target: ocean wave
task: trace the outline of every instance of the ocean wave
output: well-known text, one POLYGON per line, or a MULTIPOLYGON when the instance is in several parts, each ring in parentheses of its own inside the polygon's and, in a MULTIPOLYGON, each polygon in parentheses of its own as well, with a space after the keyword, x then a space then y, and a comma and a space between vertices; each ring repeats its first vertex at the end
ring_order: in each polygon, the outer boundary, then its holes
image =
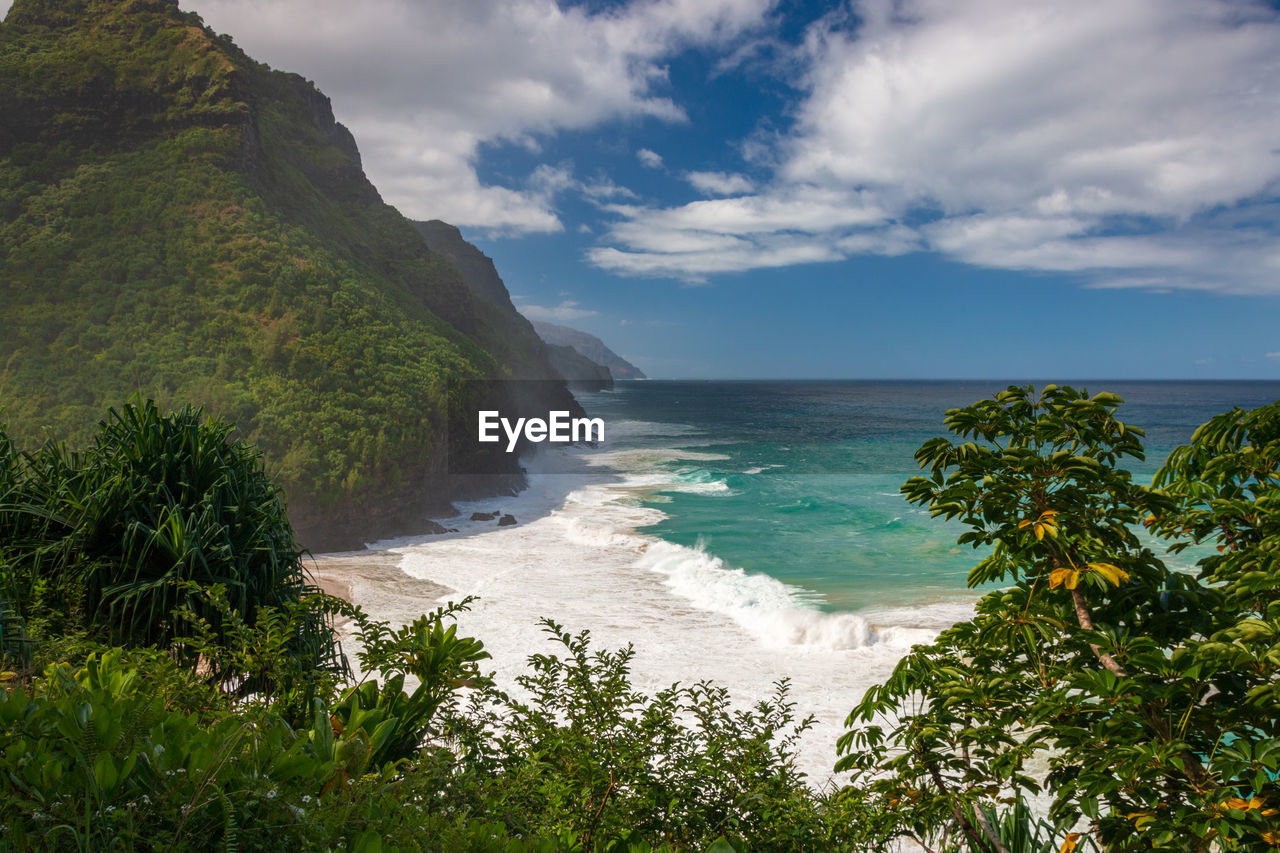
POLYGON ((656 472, 664 470, 670 464, 682 462, 706 462, 723 461, 731 458, 721 454, 674 448, 632 448, 621 450, 609 450, 593 453, 585 458, 587 463, 594 467, 611 467, 630 473, 656 472))
POLYGON ((672 482, 662 490, 699 494, 729 494, 733 493, 727 482, 716 472, 703 468, 680 468, 673 473, 672 482))
POLYGON ((702 541, 692 548, 658 540, 645 549, 638 565, 664 575, 666 586, 699 608, 729 616, 767 646, 800 646, 829 650, 848 650, 884 643, 903 645, 928 641, 932 635, 930 631, 896 626, 874 625, 859 614, 822 612, 812 605, 817 594, 784 583, 767 575, 750 573, 731 566, 707 551, 702 541))
POLYGON ((695 436, 703 434, 703 430, 690 425, 677 423, 628 419, 616 419, 608 421, 606 433, 608 440, 662 437, 674 437, 695 436))
MULTIPOLYGON (((678 485, 669 459, 655 468, 646 463, 633 470, 584 464, 578 476, 530 475, 530 488, 518 496, 459 503, 460 514, 446 524, 459 532, 400 541, 396 546, 404 573, 449 587, 448 599, 479 596, 458 618, 459 630, 484 640, 497 683, 518 697, 528 655, 549 646, 537 618, 550 615, 572 630, 589 629, 597 650, 636 644, 632 683, 642 692, 710 678, 744 702, 768 694, 779 679, 787 678, 801 713, 813 713, 818 721, 798 746, 798 764, 818 786, 831 777, 832 744, 842 731, 844 717, 868 687, 886 678, 912 643, 927 641, 958 617, 923 606, 897 612, 828 613, 818 609, 818 594, 729 565, 703 547, 684 548, 643 532, 669 516, 652 503, 656 489, 678 485), (515 515, 519 523, 499 529, 494 521, 469 521, 470 512, 500 509, 515 515)), ((360 603, 377 616, 401 625, 437 603, 420 599, 411 587, 378 592, 360 603)), ((692 463, 688 473, 710 485, 716 478, 696 474, 692 463)))

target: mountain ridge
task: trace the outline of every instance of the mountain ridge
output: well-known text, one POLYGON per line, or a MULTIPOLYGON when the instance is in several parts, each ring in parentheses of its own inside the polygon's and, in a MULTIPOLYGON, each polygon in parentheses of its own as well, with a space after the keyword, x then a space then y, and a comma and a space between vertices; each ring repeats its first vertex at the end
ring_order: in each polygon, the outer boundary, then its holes
POLYGON ((610 349, 597 337, 586 332, 569 327, 542 321, 535 321, 531 324, 539 336, 549 344, 557 346, 569 346, 590 361, 608 368, 613 378, 621 380, 644 379, 648 378, 643 372, 610 349))
POLYGON ((481 379, 544 378, 538 398, 487 400, 516 412, 546 405, 581 412, 532 329, 470 286, 448 258, 431 251, 410 221, 386 204, 363 173, 357 144, 312 82, 254 61, 172 0, 17 0, 0 27, 0 312, 8 329, 0 339, 0 409, 12 436, 30 448, 51 437, 83 443, 105 411, 136 394, 170 406, 190 401, 231 422, 262 448, 270 471, 285 488, 300 541, 315 550, 357 547, 367 540, 420 530, 429 515, 449 512, 450 500, 518 489, 524 481, 515 459, 494 460, 487 477, 453 477, 449 422, 481 379))

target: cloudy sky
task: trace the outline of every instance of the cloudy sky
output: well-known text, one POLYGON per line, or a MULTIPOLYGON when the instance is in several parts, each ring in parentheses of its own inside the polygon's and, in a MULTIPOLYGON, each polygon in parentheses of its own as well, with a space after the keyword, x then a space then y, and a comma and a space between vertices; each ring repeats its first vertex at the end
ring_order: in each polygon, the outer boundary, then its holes
POLYGON ((358 141, 368 174, 387 200, 413 218, 445 218, 492 256, 526 314, 591 330, 653 375, 677 377, 1280 377, 1280 12, 1245 0, 827 0, 583 0, 181 0, 258 59, 315 80, 358 141))

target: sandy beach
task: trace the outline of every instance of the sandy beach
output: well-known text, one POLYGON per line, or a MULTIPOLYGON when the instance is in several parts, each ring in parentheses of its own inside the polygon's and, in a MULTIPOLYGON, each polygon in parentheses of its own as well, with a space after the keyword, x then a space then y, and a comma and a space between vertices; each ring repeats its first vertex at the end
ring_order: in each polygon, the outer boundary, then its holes
MULTIPOLYGON (((408 622, 435 606, 437 599, 447 600, 453 590, 440 584, 408 575, 399 567, 404 555, 394 551, 378 549, 307 555, 303 561, 314 582, 328 594, 367 608, 370 601, 378 602, 375 609, 368 612, 373 618, 399 624, 408 622)), ((353 650, 348 620, 338 619, 335 624, 341 640, 349 652, 353 650)))

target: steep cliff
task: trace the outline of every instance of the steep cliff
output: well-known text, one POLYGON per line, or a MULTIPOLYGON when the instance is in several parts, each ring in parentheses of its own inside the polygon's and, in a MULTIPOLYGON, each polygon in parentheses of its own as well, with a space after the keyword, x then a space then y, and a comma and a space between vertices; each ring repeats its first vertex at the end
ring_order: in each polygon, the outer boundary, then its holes
POLYGON ((492 260, 471 243, 465 240, 457 227, 439 220, 412 222, 431 250, 448 258, 459 271, 470 288, 476 293, 483 296, 501 309, 511 314, 517 314, 507 289, 492 260))
POLYGON ((582 356, 595 363, 608 368, 613 378, 618 380, 641 379, 648 378, 642 371, 611 350, 598 338, 588 333, 568 327, 545 322, 535 321, 532 325, 541 338, 550 345, 571 347, 582 356))
MULTIPOLYGON (((448 424, 480 386, 501 397, 503 385, 476 385, 476 380, 556 377, 540 340, 513 312, 471 289, 451 260, 431 250, 411 223, 384 202, 364 175, 354 138, 334 117, 329 100, 305 79, 260 65, 171 0, 17 0, 0 28, 0 365, 0 415, 12 435, 28 447, 50 436, 81 443, 106 409, 137 393, 166 405, 191 401, 234 423, 261 448, 287 493, 301 541, 313 549, 341 547, 412 529, 455 497, 520 485, 514 459, 498 460, 485 480, 450 477, 448 424)), ((579 409, 562 383, 549 381, 498 404, 579 409)))
POLYGON ((552 365, 567 382, 571 389, 587 391, 611 390, 613 386, 612 376, 608 368, 591 361, 581 355, 571 347, 564 347, 547 344, 548 357, 552 365))
MULTIPOLYGON (((509 293, 492 260, 474 245, 464 239, 457 227, 439 220, 413 222, 430 250, 448 259, 459 271, 463 280, 473 292, 483 297, 487 307, 492 306, 505 322, 519 328, 522 332, 521 341, 536 340, 538 344, 522 354, 514 377, 522 379, 571 378, 555 369, 553 356, 541 346, 541 339, 531 323, 513 305, 509 293)), ((579 364, 572 370, 575 374, 582 371, 579 364)))

